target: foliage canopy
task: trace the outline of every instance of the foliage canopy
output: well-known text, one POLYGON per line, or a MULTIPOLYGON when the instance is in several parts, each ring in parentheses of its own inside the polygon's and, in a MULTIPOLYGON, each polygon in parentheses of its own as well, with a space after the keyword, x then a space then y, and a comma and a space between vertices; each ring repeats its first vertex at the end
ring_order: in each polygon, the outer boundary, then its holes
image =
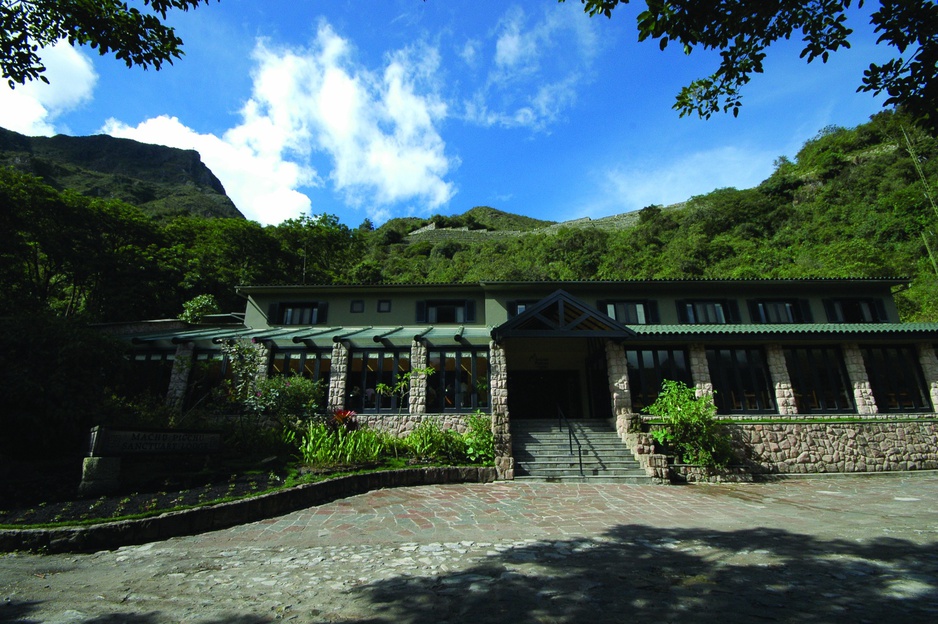
POLYGON ((0 70, 11 88, 35 79, 48 83, 48 79, 43 75, 45 68, 38 53, 41 48, 50 46, 61 40, 66 40, 72 45, 87 45, 98 50, 101 55, 112 53, 129 67, 138 66, 159 70, 165 62, 171 63, 182 55, 182 42, 173 29, 164 23, 170 11, 195 9, 210 0, 142 0, 142 4, 151 11, 147 13, 120 0, 1 0, 0 5, 0 70))

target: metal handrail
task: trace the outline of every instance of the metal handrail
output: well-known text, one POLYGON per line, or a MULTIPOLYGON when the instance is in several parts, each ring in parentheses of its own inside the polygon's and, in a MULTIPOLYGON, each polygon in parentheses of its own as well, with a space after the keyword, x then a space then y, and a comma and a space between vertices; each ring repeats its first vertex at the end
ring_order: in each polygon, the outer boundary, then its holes
POLYGON ((566 426, 568 433, 569 452, 573 456, 573 442, 576 442, 577 446, 577 451, 580 476, 584 476, 582 454, 582 445, 574 432, 571 424, 558 404, 557 409, 559 426, 562 428, 566 426))

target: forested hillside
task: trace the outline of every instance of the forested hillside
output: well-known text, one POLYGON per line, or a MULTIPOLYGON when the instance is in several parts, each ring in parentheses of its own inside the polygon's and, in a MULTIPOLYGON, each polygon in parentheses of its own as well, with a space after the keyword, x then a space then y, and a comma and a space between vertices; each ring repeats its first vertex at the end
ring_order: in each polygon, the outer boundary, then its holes
POLYGON ((887 111, 857 129, 826 128, 804 146, 794 160, 780 159, 773 175, 754 190, 719 189, 675 207, 648 206, 636 214, 555 224, 479 206, 461 215, 395 219, 376 229, 367 220, 354 230, 330 216, 298 219, 267 227, 238 218, 209 219, 163 213, 159 218, 120 200, 95 198, 46 185, 40 179, 9 167, 0 171, 0 276, 10 312, 42 312, 89 321, 115 321, 176 316, 186 301, 200 294, 214 294, 224 311, 238 311, 244 302, 233 294, 238 283, 437 282, 488 280, 561 280, 665 278, 845 277, 910 276, 913 286, 897 296, 906 320, 938 320, 938 272, 929 258, 928 245, 938 253, 938 214, 927 196, 938 183, 938 142, 887 111))
POLYGON ((875 116, 870 122, 853 129, 828 127, 803 146, 793 161, 780 158, 771 177, 752 190, 719 189, 672 208, 649 206, 639 212, 635 221, 621 220, 621 229, 596 221, 570 222, 510 238, 494 238, 465 243, 465 237, 388 245, 372 238, 357 275, 401 282, 495 279, 523 280, 556 279, 859 277, 900 276, 914 278, 911 288, 897 295, 906 320, 938 320, 938 272, 929 258, 928 247, 938 254, 938 212, 931 201, 938 186, 938 143, 889 111, 875 116))

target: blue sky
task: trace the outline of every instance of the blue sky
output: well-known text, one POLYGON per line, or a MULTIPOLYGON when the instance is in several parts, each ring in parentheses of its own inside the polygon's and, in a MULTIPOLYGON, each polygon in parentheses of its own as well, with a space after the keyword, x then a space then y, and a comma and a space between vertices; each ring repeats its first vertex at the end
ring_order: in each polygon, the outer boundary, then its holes
POLYGON ((750 188, 770 176, 777 156, 792 156, 825 125, 856 126, 881 109, 881 101, 855 91, 869 62, 891 58, 891 50, 877 46, 868 23, 869 9, 851 9, 848 25, 855 30, 851 49, 835 53, 827 64, 803 62, 798 39, 770 47, 764 70, 746 86, 740 116, 680 117, 671 107, 681 86, 716 69, 717 53, 697 50, 687 57, 673 45, 661 53, 656 42, 637 43, 635 17, 642 3, 617 8, 612 19, 587 17, 576 0, 561 5, 551 0, 359 0, 301 1, 224 0, 170 18, 185 43, 186 56, 158 72, 129 69, 113 58, 61 44, 44 52, 51 86, 36 82, 13 90, 0 88, 0 126, 30 135, 105 134, 199 151, 244 215, 267 225, 305 214, 332 214, 353 228, 367 218, 378 224, 392 217, 461 213, 479 204, 550 221, 607 216, 657 204, 672 204, 721 187, 750 188))

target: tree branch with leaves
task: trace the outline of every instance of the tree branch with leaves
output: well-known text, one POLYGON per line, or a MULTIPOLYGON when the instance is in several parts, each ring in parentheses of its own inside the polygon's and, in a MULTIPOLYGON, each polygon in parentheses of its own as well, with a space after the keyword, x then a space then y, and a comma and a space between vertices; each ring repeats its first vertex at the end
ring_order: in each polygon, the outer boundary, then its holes
POLYGON ((130 67, 137 66, 159 70, 164 64, 182 56, 182 42, 173 28, 164 23, 172 10, 186 11, 208 4, 211 0, 139 0, 148 11, 143 11, 119 0, 0 0, 0 70, 11 88, 36 79, 49 83, 44 74, 46 69, 39 54, 40 50, 63 40, 74 46, 85 45, 98 50, 101 55, 112 54, 130 67))

